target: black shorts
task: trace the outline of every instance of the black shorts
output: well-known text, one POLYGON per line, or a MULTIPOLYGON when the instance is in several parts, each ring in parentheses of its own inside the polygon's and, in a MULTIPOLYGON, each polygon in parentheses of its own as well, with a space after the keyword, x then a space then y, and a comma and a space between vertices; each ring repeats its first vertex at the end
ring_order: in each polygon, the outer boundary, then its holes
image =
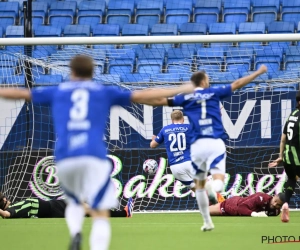
POLYGON ((289 179, 293 179, 293 181, 296 177, 296 176, 300 177, 300 166, 292 165, 293 164, 288 164, 285 162, 283 162, 284 167, 285 171, 285 172, 287 175, 289 179))
POLYGON ((50 203, 51 208, 52 218, 64 218, 65 211, 66 207, 66 204, 64 200, 51 200, 50 203))
POLYGON ((51 208, 50 203, 49 201, 46 201, 39 199, 38 198, 39 206, 37 217, 40 218, 51 218, 52 216, 51 208))

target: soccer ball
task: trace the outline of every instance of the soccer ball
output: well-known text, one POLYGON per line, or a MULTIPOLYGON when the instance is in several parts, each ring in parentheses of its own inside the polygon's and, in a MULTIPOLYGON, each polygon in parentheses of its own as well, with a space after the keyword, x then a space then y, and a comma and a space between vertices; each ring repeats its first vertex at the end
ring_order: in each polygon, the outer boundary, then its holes
POLYGON ((157 162, 156 161, 152 159, 149 159, 145 161, 143 165, 143 169, 145 172, 146 173, 149 175, 154 175, 156 173, 158 166, 157 162))

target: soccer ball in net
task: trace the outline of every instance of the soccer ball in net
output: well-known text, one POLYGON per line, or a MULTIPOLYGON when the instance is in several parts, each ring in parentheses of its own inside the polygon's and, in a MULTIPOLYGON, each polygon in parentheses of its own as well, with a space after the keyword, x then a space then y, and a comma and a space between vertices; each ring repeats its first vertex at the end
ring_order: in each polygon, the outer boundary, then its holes
POLYGON ((145 161, 143 165, 143 168, 144 172, 148 174, 149 175, 154 175, 156 172, 158 167, 158 163, 156 161, 152 159, 149 159, 145 161))

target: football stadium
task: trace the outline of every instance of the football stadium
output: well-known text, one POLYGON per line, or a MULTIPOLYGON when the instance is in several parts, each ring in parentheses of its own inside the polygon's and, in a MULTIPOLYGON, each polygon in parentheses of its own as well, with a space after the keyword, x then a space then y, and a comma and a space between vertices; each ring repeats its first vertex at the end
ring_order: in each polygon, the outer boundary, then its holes
POLYGON ((0 217, 1 249, 12 250, 84 249, 99 250, 127 250, 238 249, 297 249, 300 245, 300 118, 300 0, 39 0, 0 0, 0 217))

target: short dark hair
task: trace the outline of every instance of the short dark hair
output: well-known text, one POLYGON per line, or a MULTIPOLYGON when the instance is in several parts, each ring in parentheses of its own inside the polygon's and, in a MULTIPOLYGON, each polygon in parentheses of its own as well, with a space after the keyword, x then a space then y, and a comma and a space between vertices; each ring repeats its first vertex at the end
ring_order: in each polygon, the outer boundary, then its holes
POLYGON ((278 193, 278 195, 279 199, 283 202, 281 203, 285 203, 286 200, 285 195, 284 193, 278 193))
POLYGON ((195 73, 191 76, 190 80, 198 87, 199 85, 200 87, 201 82, 206 78, 206 72, 204 71, 199 71, 195 73))
POLYGON ((6 205, 6 202, 4 200, 5 197, 3 193, 0 192, 0 209, 4 210, 6 205))
POLYGON ((77 55, 71 60, 70 65, 71 70, 76 77, 83 78, 91 78, 93 77, 94 65, 93 59, 91 57, 84 55, 77 55))

